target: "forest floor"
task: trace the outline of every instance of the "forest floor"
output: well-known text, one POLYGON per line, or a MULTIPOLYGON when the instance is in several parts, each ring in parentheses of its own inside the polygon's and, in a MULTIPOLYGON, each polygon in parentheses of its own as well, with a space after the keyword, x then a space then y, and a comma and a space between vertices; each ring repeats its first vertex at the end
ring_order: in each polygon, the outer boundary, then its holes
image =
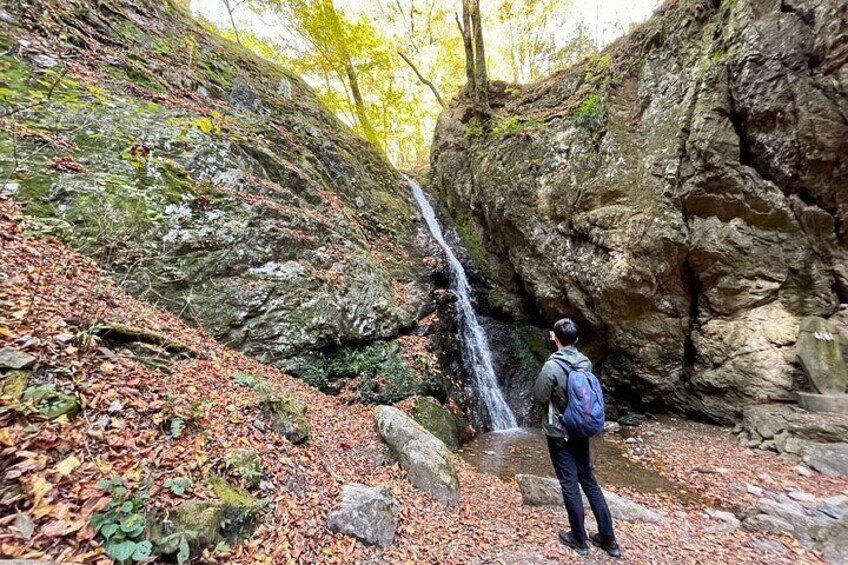
MULTIPOLYGON (((250 538, 226 551, 196 557, 204 563, 543 563, 584 561, 558 544, 556 533, 566 525, 562 510, 523 507, 516 483, 480 473, 456 457, 462 492, 458 508, 448 508, 410 486, 399 467, 375 464, 372 450, 381 443, 369 406, 348 406, 267 365, 221 346, 202 330, 185 325, 178 317, 129 297, 91 261, 49 237, 37 236, 12 200, 0 196, 0 346, 26 351, 37 358, 34 377, 80 397, 83 410, 78 418, 53 420, 0 409, 0 469, 0 553, 0 557, 36 558, 47 555, 60 563, 108 563, 89 519, 109 500, 96 482, 119 474, 131 492, 146 490, 148 509, 173 507, 190 498, 212 498, 204 480, 221 472, 223 452, 235 446, 259 450, 266 472, 263 495, 267 501, 261 524, 250 538), (326 514, 338 505, 342 485, 351 481, 384 486, 403 504, 395 542, 387 549, 370 547, 325 529, 326 514), (95 323, 118 322, 161 334, 201 354, 196 358, 172 362, 166 370, 151 369, 106 343, 88 339, 95 323), (308 443, 295 446, 262 425, 257 393, 234 375, 246 372, 309 404, 312 433, 308 443), (190 477, 193 485, 180 497, 164 486, 173 477, 190 477), (162 424, 178 414, 186 421, 185 431, 175 436, 162 424)), ((784 553, 764 555, 742 529, 719 531, 705 508, 740 509, 756 500, 742 490, 748 484, 805 490, 821 497, 848 492, 848 480, 794 475, 791 464, 772 454, 741 447, 728 431, 689 422, 647 422, 636 433, 642 440, 625 444, 631 454, 694 493, 691 502, 635 492, 620 493, 667 515, 664 523, 616 523, 624 563, 667 563, 820 562, 820 557, 786 536, 756 535, 780 543, 784 553)), ((587 562, 606 562, 602 554, 594 549, 587 562)))

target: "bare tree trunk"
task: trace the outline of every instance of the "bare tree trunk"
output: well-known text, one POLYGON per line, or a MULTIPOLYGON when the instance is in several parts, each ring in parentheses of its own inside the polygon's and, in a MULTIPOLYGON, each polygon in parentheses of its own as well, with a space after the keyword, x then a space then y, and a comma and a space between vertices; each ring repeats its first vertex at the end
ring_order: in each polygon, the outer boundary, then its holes
POLYGON ((231 4, 232 0, 223 0, 224 5, 227 11, 234 34, 236 42, 240 45, 242 45, 240 39, 238 30, 234 20, 233 12, 237 5, 231 4))
POLYGON ((475 87, 474 56, 472 39, 469 6, 470 0, 463 0, 462 5, 462 22, 457 16, 457 22, 462 36, 465 53, 466 71, 467 82, 471 93, 475 92, 475 87))
POLYGON ((410 58, 403 53, 402 50, 398 49, 398 55, 410 66, 417 76, 420 82, 429 87, 442 108, 446 107, 438 90, 434 84, 423 76, 415 65, 410 59, 410 58))
POLYGON ((348 60, 345 66, 345 70, 350 86, 355 108, 357 119, 367 139, 377 148, 381 147, 375 132, 367 116, 365 104, 360 88, 357 74, 352 63, 348 60))
POLYGON ((477 105, 478 115, 482 118, 490 112, 488 101, 488 81, 485 54, 480 7, 480 0, 468 0, 472 3, 471 20, 473 29, 475 64, 475 97, 477 105))

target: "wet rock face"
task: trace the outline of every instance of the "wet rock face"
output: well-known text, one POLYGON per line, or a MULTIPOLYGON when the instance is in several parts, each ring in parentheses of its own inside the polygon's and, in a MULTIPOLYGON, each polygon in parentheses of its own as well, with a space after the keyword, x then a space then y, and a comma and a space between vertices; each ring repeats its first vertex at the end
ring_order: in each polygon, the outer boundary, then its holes
POLYGON ((848 151, 848 86, 844 32, 848 9, 840 0, 751 1, 737 3, 705 1, 675 2, 614 50, 523 89, 494 84, 491 93, 495 115, 486 127, 474 121, 465 99, 459 96, 439 119, 432 154, 433 183, 465 231, 485 235, 490 278, 510 293, 530 296, 546 324, 562 316, 575 317, 584 329, 583 345, 599 352, 601 377, 618 400, 638 405, 665 404, 721 422, 730 422, 752 401, 788 400, 800 377, 793 346, 802 317, 831 318, 848 298, 845 267, 848 256, 848 163, 839 156, 848 151))
POLYGON ((17 94, 7 99, 13 106, 38 84, 56 79, 44 69, 44 57, 75 62, 59 92, 47 103, 13 114, 31 132, 63 131, 46 145, 38 133, 15 140, 0 133, 0 166, 15 167, 8 183, 42 232, 53 233, 101 263, 139 297, 157 303, 202 325, 221 341, 270 362, 331 344, 362 343, 395 336, 416 324, 428 306, 431 285, 422 263, 417 209, 406 185, 378 152, 339 123, 300 80, 186 21, 165 3, 143 0, 112 10, 107 2, 83 11, 49 0, 4 3, 23 27, 0 26, 2 45, 17 45, 4 60, 1 81, 17 94), (91 89, 78 75, 110 77, 91 89), (16 165, 11 159, 13 147, 34 158, 16 165), (197 44, 196 54, 186 51, 180 37, 191 37, 197 44), (50 30, 72 28, 65 42, 50 30))

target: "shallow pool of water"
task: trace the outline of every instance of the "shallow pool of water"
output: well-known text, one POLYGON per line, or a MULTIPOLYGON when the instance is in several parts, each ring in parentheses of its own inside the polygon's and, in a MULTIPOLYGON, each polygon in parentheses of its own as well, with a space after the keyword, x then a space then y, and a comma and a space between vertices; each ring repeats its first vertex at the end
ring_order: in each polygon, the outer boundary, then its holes
MULTIPOLYGON (((504 478, 511 478, 518 474, 529 474, 551 477, 555 475, 549 456, 545 437, 541 429, 518 429, 508 431, 483 434, 463 446, 459 451, 461 457, 480 471, 504 478)), ((627 458, 622 446, 601 436, 591 439, 593 466, 597 477, 602 486, 616 486, 643 493, 670 495, 685 502, 689 497, 686 492, 654 470, 627 458)))

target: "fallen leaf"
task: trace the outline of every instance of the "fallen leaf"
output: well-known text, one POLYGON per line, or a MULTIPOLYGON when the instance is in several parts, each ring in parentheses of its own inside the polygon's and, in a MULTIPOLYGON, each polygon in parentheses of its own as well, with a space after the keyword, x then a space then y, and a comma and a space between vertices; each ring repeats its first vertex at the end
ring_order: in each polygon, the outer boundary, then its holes
POLYGON ((54 469, 56 472, 63 476, 67 476, 71 474, 73 470, 80 466, 81 462, 76 456, 71 455, 56 465, 54 469))

